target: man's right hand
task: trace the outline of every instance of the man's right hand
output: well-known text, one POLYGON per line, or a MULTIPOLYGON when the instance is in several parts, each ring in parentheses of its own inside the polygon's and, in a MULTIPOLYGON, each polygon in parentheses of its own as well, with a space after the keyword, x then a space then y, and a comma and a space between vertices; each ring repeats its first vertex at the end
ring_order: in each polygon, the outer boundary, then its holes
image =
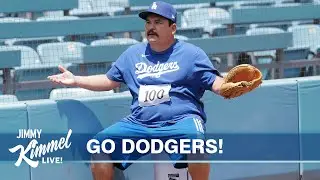
POLYGON ((75 86, 77 85, 76 78, 72 73, 60 65, 58 67, 59 69, 62 73, 56 75, 48 76, 48 79, 57 84, 59 84, 69 86, 75 86))
POLYGON ((108 91, 118 87, 120 87, 120 82, 118 82, 111 80, 104 74, 87 76, 76 76, 74 75, 69 71, 63 67, 59 65, 58 67, 59 69, 62 73, 56 75, 48 76, 48 79, 57 84, 67 86, 74 86, 94 91, 108 91))

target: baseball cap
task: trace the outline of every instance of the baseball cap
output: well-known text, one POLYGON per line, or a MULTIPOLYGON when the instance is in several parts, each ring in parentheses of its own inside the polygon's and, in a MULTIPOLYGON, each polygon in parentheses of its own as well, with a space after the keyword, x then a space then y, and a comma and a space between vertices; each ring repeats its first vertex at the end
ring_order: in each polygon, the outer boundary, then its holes
POLYGON ((139 17, 145 20, 147 19, 148 14, 153 13, 164 17, 176 23, 177 13, 175 9, 171 4, 161 1, 156 1, 152 3, 147 10, 144 11, 139 13, 139 17))

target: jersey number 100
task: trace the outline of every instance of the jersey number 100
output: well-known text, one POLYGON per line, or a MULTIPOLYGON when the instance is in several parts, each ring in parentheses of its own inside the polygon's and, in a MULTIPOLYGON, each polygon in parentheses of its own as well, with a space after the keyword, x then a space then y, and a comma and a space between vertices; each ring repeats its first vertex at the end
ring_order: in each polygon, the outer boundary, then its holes
POLYGON ((147 90, 145 94, 145 98, 144 102, 156 100, 155 99, 157 96, 157 99, 162 99, 164 95, 164 91, 165 90, 161 89, 158 91, 154 90, 148 91, 147 90))

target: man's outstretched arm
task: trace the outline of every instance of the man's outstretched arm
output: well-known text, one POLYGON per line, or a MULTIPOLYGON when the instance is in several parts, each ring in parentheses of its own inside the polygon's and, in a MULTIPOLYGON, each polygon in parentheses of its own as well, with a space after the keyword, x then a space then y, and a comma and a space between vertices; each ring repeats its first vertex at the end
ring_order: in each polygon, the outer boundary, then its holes
POLYGON ((100 75, 84 76, 77 76, 73 75, 70 71, 61 66, 58 67, 62 73, 48 77, 48 79, 57 84, 68 86, 78 87, 94 91, 106 91, 114 89, 120 86, 120 83, 109 79, 105 74, 100 75))

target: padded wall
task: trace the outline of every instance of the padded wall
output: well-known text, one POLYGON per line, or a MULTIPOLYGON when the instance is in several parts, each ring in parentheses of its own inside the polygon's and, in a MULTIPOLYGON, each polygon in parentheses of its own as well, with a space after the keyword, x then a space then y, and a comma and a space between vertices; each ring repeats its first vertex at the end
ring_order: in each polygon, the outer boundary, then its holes
MULTIPOLYGON (((1 147, 0 145, 1 153, 0 157, 4 155, 9 157, 11 154, 8 149, 19 144, 16 143, 21 142, 15 138, 18 134, 18 129, 28 129, 27 120, 27 112, 26 105, 22 103, 16 103, 8 105, 0 105, 0 131, 1 147), (9 142, 7 138, 10 138, 9 142)), ((24 162, 17 168, 14 164, 17 159, 13 161, 7 160, 9 161, 2 161, 0 164, 0 169, 1 179, 8 180, 30 180, 30 168, 28 164, 24 162)), ((14 154, 16 154, 18 158, 18 151, 14 154)))
MULTIPOLYGON (((248 94, 233 100, 225 100, 210 92, 205 93, 203 100, 208 117, 207 126, 207 133, 226 133, 291 133, 320 132, 319 123, 320 114, 318 110, 320 86, 320 77, 274 80, 265 81, 260 88, 248 94)), ((18 129, 30 129, 39 128, 44 133, 66 133, 70 128, 75 133, 96 133, 116 122, 130 113, 131 96, 126 96, 113 97, 90 98, 78 100, 61 100, 57 101, 49 100, 28 101, 21 103, 0 106, 1 133, 12 133, 16 136, 18 129)), ((228 180, 237 180, 282 179, 298 179, 300 171, 300 164, 213 164, 211 168, 211 179, 228 180)), ((57 165, 41 165, 37 168, 31 168, 24 163, 18 169, 12 164, 15 162, 1 162, 0 169, 2 176, 14 180, 40 180, 44 179, 51 180, 61 179, 88 180, 92 179, 90 170, 88 165, 83 163, 65 163, 57 165)), ((124 172, 115 172, 119 180, 125 179, 136 180, 143 178, 154 179, 153 165, 147 164, 139 164, 133 165, 124 172)), ((316 164, 301 164, 305 180, 320 179, 320 166, 316 164)), ((300 146, 301 152, 303 156, 304 146, 300 146)), ((82 156, 81 151, 77 155, 82 156)))
MULTIPOLYGON (((297 106, 298 106, 297 82, 294 80, 271 80, 269 81, 265 81, 261 87, 250 93, 233 100, 226 100, 209 92, 203 99, 208 117, 207 126, 207 133, 253 133, 266 133, 271 135, 275 133, 293 133, 297 134, 299 129, 297 106)), ((270 164, 253 163, 247 164, 213 164, 211 170, 211 179, 216 179, 223 180, 232 179, 253 178, 257 176, 265 176, 276 175, 272 179, 276 178, 283 179, 298 179, 299 175, 299 164, 270 164)), ((299 144, 299 140, 297 135, 297 140, 294 145, 298 148, 299 144)), ((296 150, 297 156, 300 151, 296 150)), ((246 152, 239 150, 239 153, 246 152)), ((245 148, 245 145, 241 148, 245 148)))
MULTIPOLYGON (((300 134, 316 133, 320 134, 320 113, 319 109, 320 105, 320 77, 309 77, 307 78, 303 78, 298 81, 299 93, 299 101, 300 123, 301 123, 300 128, 300 134)), ((316 180, 320 179, 320 163, 306 163, 302 165, 303 177, 304 180, 316 180)), ((319 149, 319 141, 314 141, 314 144, 310 144, 306 147, 303 142, 301 149, 302 153, 302 160, 308 160, 305 156, 311 154, 307 152, 313 149, 313 147, 319 149)), ((305 135, 302 135, 302 141, 305 142, 305 135)))

